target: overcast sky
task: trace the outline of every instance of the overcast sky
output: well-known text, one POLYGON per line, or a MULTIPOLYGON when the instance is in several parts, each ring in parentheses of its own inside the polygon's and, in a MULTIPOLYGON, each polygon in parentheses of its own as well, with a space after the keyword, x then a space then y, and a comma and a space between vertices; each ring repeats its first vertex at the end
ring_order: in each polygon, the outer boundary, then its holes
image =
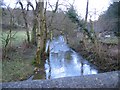
MULTIPOLYGON (((89 12, 92 16, 93 14, 92 19, 92 20, 97 19, 98 19, 98 16, 106 10, 107 10, 107 9, 111 3, 111 0, 89 0, 89 12), (96 15, 94 14, 96 11, 96 15)), ((79 15, 83 18, 85 17, 86 4, 87 0, 75 0, 74 5, 79 15)), ((4 0, 4 1, 7 5, 10 4, 10 7, 15 7, 15 4, 16 0, 4 0)), ((60 3, 65 4, 69 4, 65 1, 67 1, 72 4, 73 2, 73 0, 58 0, 60 1, 59 4, 62 4, 60 3)), ((57 0, 49 0, 50 2, 50 4, 54 5, 57 0)), ((33 4, 35 4, 34 0, 31 0, 33 4)), ((24 5, 25 3, 25 1, 27 0, 21 0, 24 1, 24 5)), ((63 5, 62 8, 64 8, 63 5)))

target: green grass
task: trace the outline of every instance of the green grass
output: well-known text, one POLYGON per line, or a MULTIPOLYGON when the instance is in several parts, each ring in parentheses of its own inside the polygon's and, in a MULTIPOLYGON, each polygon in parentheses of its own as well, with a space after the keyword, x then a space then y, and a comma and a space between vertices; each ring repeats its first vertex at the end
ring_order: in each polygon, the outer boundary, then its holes
MULTIPOLYGON (((18 49, 17 52, 13 51, 8 52, 8 56, 10 56, 10 61, 9 59, 5 59, 1 61, 0 62, 0 82, 5 82, 18 81, 26 79, 32 74, 33 74, 34 65, 33 67, 32 62, 32 61, 34 57, 35 49, 33 48, 27 49, 26 47, 26 52, 27 53, 23 54, 24 53, 22 49, 18 49)), ((26 33, 24 29, 24 31, 20 30, 18 30, 14 31, 16 30, 12 31, 12 35, 15 34, 14 38, 12 38, 12 46, 14 47, 18 46, 22 44, 26 38, 26 33)), ((1 42, 2 38, 6 38, 8 32, 7 30, 3 32, 1 32, 0 36, 0 40, 1 42)), ((3 43, 4 42, 0 43, 0 47, 2 47, 2 44, 5 44, 3 43)))
POLYGON ((15 38, 13 42, 14 45, 18 45, 23 42, 26 38, 26 32, 24 31, 20 31, 16 33, 15 38))
POLYGON ((102 38, 100 41, 107 44, 118 44, 118 37, 112 37, 108 38, 102 38))
POLYGON ((32 66, 32 61, 34 60, 35 48, 26 48, 26 49, 24 52, 23 49, 16 49, 16 51, 11 51, 7 53, 9 54, 7 54, 9 58, 5 59, 2 60, 2 82, 5 82, 18 81, 26 79, 33 74, 34 68, 33 64, 32 66))
MULTIPOLYGON (((25 31, 12 31, 12 35, 14 35, 14 37, 12 38, 12 45, 16 46, 20 44, 26 39, 26 32, 25 31), (15 35, 14 34, 15 34, 15 35)), ((0 43, 0 48, 2 46, 2 44, 4 45, 5 44, 5 41, 3 39, 6 39, 8 33, 8 31, 2 32, 0 36, 1 38, 0 39, 4 41, 2 43, 0 43), (3 38, 3 39, 2 39, 3 38)))
POLYGON ((31 66, 31 60, 12 60, 10 61, 3 61, 2 64, 2 82, 6 82, 13 81, 23 80, 27 78, 27 77, 33 73, 33 66, 31 66))

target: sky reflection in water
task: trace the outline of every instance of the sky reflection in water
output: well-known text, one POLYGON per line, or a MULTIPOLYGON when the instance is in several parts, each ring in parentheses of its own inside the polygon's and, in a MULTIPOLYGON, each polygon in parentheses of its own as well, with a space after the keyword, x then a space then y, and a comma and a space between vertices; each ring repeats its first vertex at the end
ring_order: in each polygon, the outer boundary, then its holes
POLYGON ((46 70, 45 69, 46 73, 46 79, 51 79, 63 77, 74 76, 86 75, 91 74, 97 74, 98 72, 98 70, 92 65, 87 61, 85 60, 79 55, 74 51, 68 47, 69 46, 65 43, 64 38, 65 37, 61 36, 55 39, 50 42, 50 48, 51 50, 49 60, 46 60, 45 68, 46 70), (66 58, 67 57, 69 58, 66 58))

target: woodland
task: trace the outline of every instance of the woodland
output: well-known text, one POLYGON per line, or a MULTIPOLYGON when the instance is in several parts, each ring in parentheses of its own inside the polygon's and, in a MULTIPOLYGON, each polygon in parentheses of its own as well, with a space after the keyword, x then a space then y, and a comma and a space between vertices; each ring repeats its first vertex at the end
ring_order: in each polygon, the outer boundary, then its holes
MULTIPOLYGON (((21 81, 26 80, 32 77, 32 79, 44 79, 48 78, 50 79, 55 77, 52 73, 51 76, 47 77, 45 64, 48 63, 48 67, 50 63, 52 68, 52 61, 55 66, 57 64, 55 60, 59 60, 60 57, 64 56, 64 58, 70 65, 70 60, 73 60, 73 57, 69 51, 63 51, 64 49, 63 47, 62 51, 59 50, 65 43, 70 49, 75 51, 81 57, 86 60, 94 66, 97 67, 98 73, 100 73, 120 70, 119 42, 120 34, 120 9, 120 1, 116 2, 112 2, 106 11, 99 16, 98 20, 92 20, 93 15, 89 13, 89 2, 92 0, 86 0, 86 12, 84 18, 79 15, 74 5, 74 0, 72 4, 68 2, 65 4, 60 3, 59 4, 60 0, 55 0, 55 5, 50 4, 50 0, 44 1, 46 0, 35 0, 35 6, 31 0, 26 0, 26 6, 22 0, 16 0, 16 7, 12 8, 6 5, 4 1, 0 1, 0 18, 1 16, 0 25, 0 37, 1 41, 0 46, 0 68, 1 66, 0 73, 1 78, 0 81, 2 82, 21 81), (56 44, 56 47, 50 43, 58 43, 55 40, 59 38, 61 35, 64 42, 60 47, 60 44, 56 44), (60 6, 63 6, 67 9, 63 10, 61 9, 60 6), (48 5, 52 9, 50 10, 48 9, 48 5), (54 52, 59 48, 58 52, 54 52), (51 59, 53 54, 53 61, 51 59), (66 53, 63 55, 60 53, 66 53), (17 6, 18 4, 19 8, 17 6)), ((71 66, 70 68, 71 72, 75 73, 74 72, 71 66)), ((85 71, 81 69, 81 73, 85 71)), ((52 71, 49 67, 49 72, 52 71)), ((84 66, 82 63, 80 67, 84 66)))

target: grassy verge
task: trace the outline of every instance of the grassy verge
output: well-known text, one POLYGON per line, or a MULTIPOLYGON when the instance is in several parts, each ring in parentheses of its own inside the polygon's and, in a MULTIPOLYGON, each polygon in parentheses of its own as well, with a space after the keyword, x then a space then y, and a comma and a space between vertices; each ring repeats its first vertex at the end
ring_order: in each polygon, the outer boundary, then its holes
MULTIPOLYGON (((34 73, 33 70, 34 70, 34 66, 32 64, 35 54, 35 49, 36 51, 35 47, 29 47, 29 48, 24 45, 27 45, 23 43, 26 38, 26 34, 25 31, 12 31, 12 34, 16 33, 13 40, 12 41, 12 47, 10 47, 10 49, 7 53, 8 57, 0 61, 1 62, 0 67, 1 67, 0 71, 1 69, 0 73, 0 77, 3 77, 0 80, 0 82, 4 82, 17 81, 24 80, 26 79, 34 73)), ((3 32, 2 31, 3 35, 2 37, 6 38, 7 33, 6 35, 7 31, 8 32, 7 30, 3 32)), ((1 48, 2 44, 5 44, 3 43, 1 44, 0 45, 1 48)))
POLYGON ((35 49, 34 47, 28 48, 25 49, 27 50, 23 50, 22 46, 21 48, 16 48, 14 52, 14 50, 12 51, 11 49, 8 53, 8 58, 2 60, 2 82, 6 82, 15 81, 25 80, 26 79, 34 73, 33 71, 34 69, 34 65, 33 67, 32 63, 34 59, 35 53, 35 49))
POLYGON ((10 61, 3 61, 2 64, 2 82, 6 82, 15 81, 27 79, 33 72, 33 66, 31 66, 31 60, 12 60, 10 61))

